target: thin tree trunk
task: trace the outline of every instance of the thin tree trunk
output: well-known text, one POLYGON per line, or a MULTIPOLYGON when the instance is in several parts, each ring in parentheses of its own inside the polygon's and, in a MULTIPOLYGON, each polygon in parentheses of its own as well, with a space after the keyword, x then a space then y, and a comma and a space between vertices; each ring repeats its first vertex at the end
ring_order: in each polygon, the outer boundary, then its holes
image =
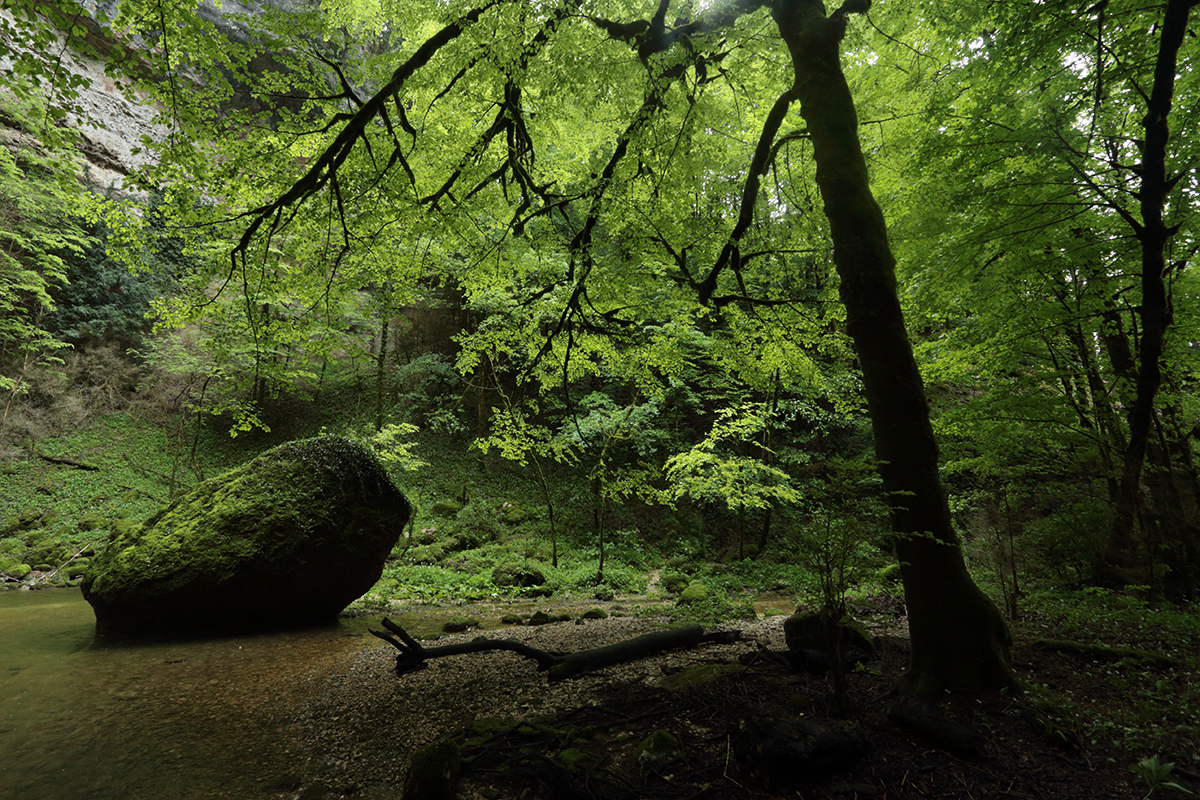
POLYGON ((1188 16, 1198 0, 1168 0, 1161 29, 1153 82, 1144 119, 1145 136, 1139 200, 1141 221, 1134 229, 1141 245, 1142 290, 1140 360, 1134 405, 1130 413, 1130 432, 1120 484, 1119 500, 1111 534, 1106 560, 1119 566, 1128 564, 1136 546, 1135 521, 1141 504, 1141 476, 1151 433, 1155 399, 1162 382, 1161 363, 1167 331, 1173 322, 1170 294, 1166 282, 1167 264, 1164 250, 1174 232, 1163 219, 1168 197, 1176 182, 1167 175, 1167 148, 1170 136, 1168 118, 1172 107, 1179 51, 1188 28, 1188 16))
POLYGON ((531 455, 533 460, 546 503, 552 550, 552 566, 558 568, 558 560, 556 520, 552 491, 539 457, 535 453, 531 455))
POLYGON ((840 65, 839 47, 846 25, 840 11, 827 18, 820 0, 781 0, 772 10, 795 67, 794 93, 811 136, 816 162, 816 178, 830 225, 842 299, 847 309, 847 326, 859 358, 882 478, 889 500, 904 583, 913 655, 900 689, 922 696, 948 689, 1016 686, 1009 660, 1011 638, 1000 612, 975 584, 966 569, 938 472, 938 454, 921 377, 908 339, 897 293, 894 265, 882 212, 870 191, 867 170, 857 134, 857 113, 840 65))
MULTIPOLYGON (((754 557, 759 559, 765 553, 769 538, 773 513, 773 505, 768 505, 764 512, 762 523, 760 530, 757 551, 754 557)), ((773 460, 773 451, 771 447, 771 425, 766 424, 763 431, 760 449, 760 457, 764 466, 770 467, 773 460)), ((781 370, 776 368, 774 378, 774 385, 768 420, 774 420, 778 410, 781 385, 781 370)))
POLYGON ((377 357, 376 372, 375 429, 377 433, 382 430, 385 413, 385 377, 387 360, 390 318, 390 307, 386 301, 383 304, 382 317, 380 329, 380 345, 377 357))

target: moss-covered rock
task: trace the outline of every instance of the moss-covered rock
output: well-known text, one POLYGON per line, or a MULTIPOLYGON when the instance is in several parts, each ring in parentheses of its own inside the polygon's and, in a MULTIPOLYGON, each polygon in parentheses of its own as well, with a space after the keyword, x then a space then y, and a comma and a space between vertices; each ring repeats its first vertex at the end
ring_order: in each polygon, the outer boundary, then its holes
MULTIPOLYGON (((813 650, 824 652, 829 649, 829 633, 832 629, 827 610, 809 612, 799 612, 786 619, 783 626, 786 641, 789 650, 813 650)), ((873 658, 875 653, 874 646, 871 638, 861 623, 847 617, 838 622, 841 628, 841 641, 844 652, 857 650, 869 658, 873 658)))
POLYGON ((679 594, 687 588, 690 582, 690 578, 686 575, 681 573, 676 572, 663 575, 661 579, 661 585, 671 594, 679 594))
POLYGON ((508 502, 503 502, 497 510, 497 514, 501 520, 510 525, 517 525, 529 519, 533 516, 533 511, 519 504, 508 502))
POLYGON ((713 590, 705 584, 697 583, 690 583, 680 594, 676 602, 680 605, 698 604, 713 599, 715 595, 713 590))
POLYGON ((410 563, 418 565, 435 565, 445 557, 445 551, 442 546, 435 544, 430 544, 432 545, 412 547, 405 553, 404 558, 410 563))
POLYGON ((461 770, 461 754, 458 745, 446 738, 421 748, 413 754, 404 786, 402 800, 454 800, 457 796, 461 770))
POLYGON ((645 771, 673 758, 681 752, 682 746, 678 738, 668 731, 658 729, 653 732, 640 743, 634 752, 634 761, 640 770, 645 771))
POLYGON ((108 520, 101 515, 93 512, 87 512, 78 519, 77 526, 78 530, 83 531, 91 531, 100 529, 108 526, 108 520))
POLYGON ((433 503, 430 508, 430 512, 434 517, 449 518, 454 518, 462 510, 463 505, 454 501, 444 500, 433 503))
POLYGON ((331 621, 348 604, 366 592, 379 578, 386 558, 410 516, 410 505, 370 450, 340 437, 323 437, 287 443, 201 485, 132 530, 111 533, 108 546, 93 558, 81 587, 97 616, 97 631, 103 634, 186 633, 216 630, 248 630, 331 621))
POLYGON ((33 570, 29 564, 23 563, 12 557, 0 557, 0 572, 14 579, 19 580, 23 579, 33 570))
POLYGON ((505 563, 495 567, 492 573, 492 581, 497 587, 504 588, 514 587, 519 588, 529 588, 546 584, 546 578, 543 572, 532 564, 505 563))
POLYGON ((480 626, 480 621, 474 618, 463 616, 455 616, 443 624, 442 630, 446 633, 460 633, 480 626))

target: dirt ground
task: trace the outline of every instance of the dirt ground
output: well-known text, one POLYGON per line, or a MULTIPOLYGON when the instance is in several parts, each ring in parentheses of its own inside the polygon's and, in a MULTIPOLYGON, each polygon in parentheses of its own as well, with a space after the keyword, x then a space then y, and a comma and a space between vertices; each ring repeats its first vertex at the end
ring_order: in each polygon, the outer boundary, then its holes
MULTIPOLYGON (((748 707, 787 708, 806 718, 829 718, 833 711, 828 677, 791 674, 778 665, 763 662, 742 673, 728 674, 689 690, 661 691, 638 684, 613 687, 607 702, 542 720, 540 724, 466 739, 462 796, 492 798, 661 798, 665 800, 796 797, 813 798, 1043 798, 1055 800, 1090 800, 1144 797, 1148 787, 1128 769, 1125 756, 1101 743, 1084 745, 1072 730, 1059 737, 1035 730, 1022 716, 1020 703, 998 693, 972 698, 947 697, 941 707, 949 717, 980 728, 988 742, 985 758, 955 756, 894 725, 887 717, 887 693, 902 663, 894 657, 879 675, 850 675, 854 721, 867 733, 871 749, 850 767, 808 779, 799 774, 788 784, 770 780, 753 762, 741 757, 733 744, 748 707), (638 763, 638 746, 659 729, 667 731, 682 745, 678 752, 650 765, 638 763)), ((1023 676, 1070 676, 1071 658, 1018 646, 1015 656, 1023 676)))
MULTIPOLYGON (((1191 672, 1170 667, 1113 666, 1033 645, 1055 620, 1031 620, 1015 627, 1014 668, 1030 691, 1024 699, 1000 693, 939 698, 941 715, 978 732, 986 743, 982 756, 957 753, 889 720, 890 690, 908 661, 902 616, 885 614, 869 622, 884 644, 869 670, 848 674, 854 743, 867 742, 861 754, 837 753, 810 770, 774 772, 743 735, 749 719, 783 712, 819 730, 835 717, 829 676, 798 672, 776 659, 755 656, 784 648, 780 619, 750 623, 743 643, 662 654, 577 680, 548 683, 530 662, 510 654, 476 654, 433 660, 427 669, 398 678, 390 670, 393 652, 386 647, 364 652, 350 669, 296 719, 311 750, 323 758, 319 783, 336 790, 301 792, 305 798, 417 797, 403 794, 412 755, 433 741, 452 740, 462 756, 457 798, 492 800, 693 800, 697 798, 1034 798, 1050 800, 1141 799, 1152 788, 1129 768, 1143 755, 1124 749, 1089 721, 1087 710, 1129 703, 1130 680, 1192 681, 1191 672), (648 739, 668 745, 646 752, 648 739)), ((640 634, 652 621, 612 619, 576 625, 570 623, 500 632, 544 649, 581 650, 640 634)), ((1180 763, 1171 780, 1200 793, 1200 742, 1168 737, 1159 740, 1163 759, 1180 763)), ((1182 798, 1188 795, 1159 788, 1152 797, 1182 798)), ((1123 645, 1147 647, 1132 634, 1123 645)))

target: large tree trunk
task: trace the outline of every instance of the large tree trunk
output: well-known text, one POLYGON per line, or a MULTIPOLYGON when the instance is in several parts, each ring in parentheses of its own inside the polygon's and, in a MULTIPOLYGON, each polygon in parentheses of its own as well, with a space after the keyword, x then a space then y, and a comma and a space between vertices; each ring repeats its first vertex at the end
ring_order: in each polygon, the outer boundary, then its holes
POLYGON ((778 0, 772 11, 796 67, 794 92, 813 143, 817 178, 834 243, 834 260, 841 280, 840 293, 848 313, 848 326, 860 363, 884 486, 889 497, 908 610, 913 658, 901 688, 923 696, 947 689, 1016 686, 1009 662, 1010 636, 998 609, 977 587, 967 571, 938 473, 938 453, 921 378, 907 335, 897 293, 894 266, 883 215, 870 190, 867 170, 857 134, 857 113, 840 65, 839 48, 846 23, 840 10, 827 18, 820 0, 778 0))

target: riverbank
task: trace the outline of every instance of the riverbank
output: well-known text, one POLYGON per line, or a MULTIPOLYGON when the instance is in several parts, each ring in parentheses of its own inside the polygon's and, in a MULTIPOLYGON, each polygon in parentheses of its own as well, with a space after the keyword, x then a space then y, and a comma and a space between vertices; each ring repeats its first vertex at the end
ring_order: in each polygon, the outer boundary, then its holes
MULTIPOLYGON (((889 636, 878 663, 849 675, 852 718, 873 748, 850 766, 797 789, 768 789, 752 765, 741 762, 732 744, 755 709, 788 709, 805 720, 832 719, 831 683, 825 675, 796 674, 766 659, 747 668, 739 662, 761 651, 783 649, 782 615, 730 624, 744 632, 741 642, 666 653, 552 685, 532 662, 510 653, 492 652, 435 659, 423 670, 397 677, 394 648, 366 633, 379 618, 344 619, 327 629, 195 642, 109 647, 93 642, 90 610, 74 589, 0 594, 0 798, 34 796, 47 800, 202 800, 398 800, 411 758, 420 746, 449 736, 465 757, 460 798, 495 800, 581 796, 668 800, 702 797, 908 798, 1050 797, 1061 800, 1143 797, 1149 787, 1129 767, 1152 755, 1178 764, 1174 779, 1196 791, 1200 744, 1186 701, 1191 671, 1131 658, 1109 663, 1036 645, 1039 637, 1070 638, 1159 651, 1184 660, 1195 657, 1198 642, 1179 615, 1111 606, 1071 615, 1080 599, 1046 600, 1015 626, 1014 664, 1032 702, 1053 714, 1054 728, 1035 730, 1021 714, 1027 704, 1002 694, 943 699, 942 711, 986 734, 988 755, 974 759, 951 755, 889 722, 887 693, 907 662, 901 618, 880 614, 865 620, 873 633, 889 636), (661 730, 680 744, 666 759, 643 769, 637 747, 661 730)), ((518 639, 540 649, 581 650, 636 636, 660 626, 661 617, 614 617, 489 630, 482 635, 518 639)), ((416 630, 433 627, 454 610, 477 614, 488 626, 498 625, 500 607, 404 607, 388 612, 416 630)), ((469 630, 438 642, 468 641, 481 633, 469 630)))

